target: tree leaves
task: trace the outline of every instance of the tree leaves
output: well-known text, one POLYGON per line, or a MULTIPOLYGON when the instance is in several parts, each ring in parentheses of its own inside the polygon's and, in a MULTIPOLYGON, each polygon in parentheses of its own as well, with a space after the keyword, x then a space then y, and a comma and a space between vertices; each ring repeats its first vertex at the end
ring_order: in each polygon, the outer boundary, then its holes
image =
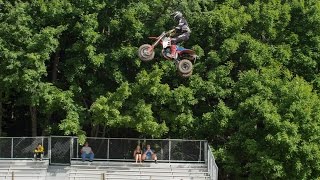
POLYGON ((207 139, 214 147, 222 178, 241 179, 315 179, 320 177, 319 152, 319 73, 319 22, 320 10, 319 1, 291 1, 269 0, 247 1, 239 0, 217 1, 188 0, 174 1, 155 0, 149 1, 107 1, 95 0, 83 1, 63 0, 46 2, 42 0, 18 2, 0 0, 0 85, 3 126, 9 134, 14 127, 7 123, 23 119, 31 119, 29 107, 36 109, 39 131, 55 134, 78 135, 82 143, 88 133, 92 136, 131 136, 149 138, 178 138, 207 139), (176 67, 173 62, 164 60, 159 54, 160 48, 156 47, 156 56, 152 62, 143 62, 138 59, 136 52, 141 44, 152 43, 147 37, 157 35, 175 25, 170 14, 177 10, 181 10, 187 19, 192 30, 190 39, 181 45, 195 50, 199 56, 194 66, 193 75, 189 78, 181 78, 176 72, 176 67))

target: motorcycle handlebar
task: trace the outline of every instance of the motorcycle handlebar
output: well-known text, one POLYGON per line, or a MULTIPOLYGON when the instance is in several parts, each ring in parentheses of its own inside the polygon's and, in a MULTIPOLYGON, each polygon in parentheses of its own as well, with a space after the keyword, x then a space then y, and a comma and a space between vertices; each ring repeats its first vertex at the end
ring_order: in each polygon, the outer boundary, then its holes
POLYGON ((176 29, 172 29, 168 31, 167 34, 170 34, 174 32, 175 30, 176 29))

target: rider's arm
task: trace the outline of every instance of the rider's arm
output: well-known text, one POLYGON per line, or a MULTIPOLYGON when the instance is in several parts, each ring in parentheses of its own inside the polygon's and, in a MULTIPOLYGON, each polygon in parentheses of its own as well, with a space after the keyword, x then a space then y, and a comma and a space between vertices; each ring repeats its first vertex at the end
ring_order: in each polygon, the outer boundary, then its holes
POLYGON ((179 24, 174 28, 178 31, 180 31, 184 28, 183 27, 187 25, 187 22, 185 18, 181 18, 179 21, 179 24))

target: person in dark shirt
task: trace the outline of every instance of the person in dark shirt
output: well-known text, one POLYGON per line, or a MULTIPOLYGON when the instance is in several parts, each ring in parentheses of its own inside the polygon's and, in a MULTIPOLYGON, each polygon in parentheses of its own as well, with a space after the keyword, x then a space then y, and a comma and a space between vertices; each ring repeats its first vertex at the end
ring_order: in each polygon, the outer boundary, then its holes
POLYGON ((139 160, 141 164, 142 156, 142 151, 139 145, 137 145, 136 149, 134 151, 133 155, 135 159, 135 163, 139 162, 137 161, 139 160))

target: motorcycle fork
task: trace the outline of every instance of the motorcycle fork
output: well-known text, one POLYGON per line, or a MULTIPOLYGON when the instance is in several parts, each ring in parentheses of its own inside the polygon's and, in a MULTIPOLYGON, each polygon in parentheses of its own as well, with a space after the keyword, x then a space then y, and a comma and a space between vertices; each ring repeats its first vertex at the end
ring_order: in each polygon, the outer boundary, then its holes
POLYGON ((147 51, 149 54, 153 51, 154 47, 155 46, 150 46, 147 50, 147 51))
POLYGON ((151 47, 148 48, 148 52, 149 54, 152 50, 153 52, 154 47, 158 45, 162 38, 163 37, 159 38, 158 37, 157 41, 152 44, 151 47))

